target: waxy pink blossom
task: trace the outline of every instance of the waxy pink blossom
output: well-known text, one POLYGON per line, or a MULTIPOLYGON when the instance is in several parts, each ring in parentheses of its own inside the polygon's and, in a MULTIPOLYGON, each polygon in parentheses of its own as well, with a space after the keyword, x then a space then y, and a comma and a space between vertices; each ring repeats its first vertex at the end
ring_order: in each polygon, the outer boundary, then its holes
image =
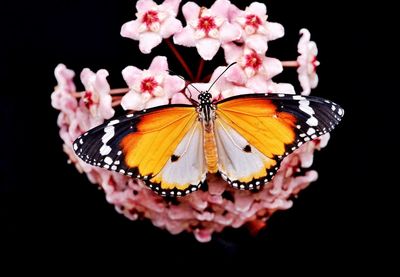
POLYGON ((109 75, 107 71, 103 69, 100 70, 95 73, 86 67, 81 73, 80 77, 83 84, 85 88, 82 98, 83 103, 90 112, 94 120, 90 125, 90 127, 94 127, 102 123, 105 119, 109 119, 114 116, 115 111, 112 107, 112 98, 110 94, 110 87, 106 79, 109 75))
POLYGON ((133 111, 141 110, 146 108, 168 104, 171 97, 185 87, 185 82, 177 76, 172 76, 167 72, 168 68, 167 58, 162 56, 156 56, 153 60, 148 70, 141 70, 133 66, 126 67, 122 72, 124 78, 130 89, 128 93, 123 96, 121 102, 122 107, 126 110, 135 110, 133 111))
POLYGON ((294 88, 289 84, 277 84, 272 81, 272 78, 282 72, 283 68, 281 63, 278 59, 267 57, 263 54, 259 54, 254 50, 245 46, 238 46, 233 43, 223 45, 225 52, 225 59, 228 64, 235 62, 238 63, 230 69, 226 74, 226 79, 235 84, 249 88, 255 93, 277 93, 294 94, 294 88))
POLYGON ((139 0, 136 4, 137 13, 136 14, 137 19, 128 22, 123 25, 121 29, 121 36, 137 40, 139 40, 139 48, 141 52, 146 54, 150 53, 153 48, 160 44, 162 40, 171 36, 182 29, 182 24, 176 17, 181 0, 165 0, 162 4, 158 5, 153 0, 139 0))
POLYGON ((304 28, 300 30, 301 37, 298 44, 298 51, 300 55, 297 60, 299 66, 297 70, 300 83, 303 90, 302 95, 309 95, 311 90, 318 85, 318 76, 316 72, 316 67, 320 64, 317 58, 318 50, 315 42, 310 40, 310 32, 304 28))
POLYGON ((242 30, 242 35, 241 39, 246 45, 248 47, 260 54, 262 54, 266 52, 268 48, 268 41, 274 40, 284 36, 284 29, 281 24, 267 21, 267 9, 265 4, 257 2, 253 2, 243 11, 239 9, 234 5, 231 5, 229 15, 230 20, 240 26, 242 30))
POLYGON ((57 81, 57 85, 54 91, 51 96, 52 104, 53 107, 59 110, 63 110, 66 114, 70 114, 70 113, 74 114, 78 104, 73 94, 75 93, 76 89, 73 80, 75 73, 71 70, 66 68, 65 64, 60 64, 55 68, 54 73, 57 81))
POLYGON ((181 8, 187 23, 187 26, 183 28, 181 32, 175 34, 173 38, 175 44, 191 47, 196 47, 199 54, 204 60, 211 60, 219 50, 220 46, 226 43, 234 41, 239 39, 241 35, 241 30, 239 26, 229 22, 228 16, 231 5, 230 1, 226 0, 218 0, 209 8, 201 7, 193 2, 188 2, 181 8))

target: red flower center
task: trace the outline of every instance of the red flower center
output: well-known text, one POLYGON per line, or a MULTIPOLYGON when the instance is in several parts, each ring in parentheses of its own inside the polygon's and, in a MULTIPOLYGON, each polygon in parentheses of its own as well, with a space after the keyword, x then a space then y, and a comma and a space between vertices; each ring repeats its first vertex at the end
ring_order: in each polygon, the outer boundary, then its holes
POLYGON ((154 23, 159 22, 158 14, 157 12, 153 10, 149 10, 144 14, 142 18, 142 22, 146 24, 148 27, 154 23))
POLYGON ((260 68, 262 64, 262 60, 258 54, 254 51, 251 51, 253 52, 245 56, 245 62, 246 60, 245 66, 247 67, 251 67, 256 71, 260 68))
POLYGON ((262 23, 261 19, 257 16, 253 14, 251 14, 246 16, 246 23, 244 24, 254 27, 256 29, 258 29, 259 25, 263 24, 262 23))
POLYGON ((154 90, 158 85, 157 81, 153 78, 155 77, 148 77, 144 79, 143 79, 141 83, 141 92, 145 93, 146 92, 152 94, 154 90))
POLYGON ((93 93, 89 91, 85 91, 84 95, 83 96, 83 101, 86 107, 86 108, 90 109, 90 107, 94 104, 93 97, 93 93))
POLYGON ((317 60, 317 56, 313 56, 311 62, 311 63, 313 67, 313 72, 315 73, 317 69, 318 64, 319 66, 319 61, 317 60))
POLYGON ((215 23, 214 18, 210 16, 202 16, 204 17, 200 17, 199 20, 197 28, 202 30, 207 34, 213 29, 217 27, 215 23))

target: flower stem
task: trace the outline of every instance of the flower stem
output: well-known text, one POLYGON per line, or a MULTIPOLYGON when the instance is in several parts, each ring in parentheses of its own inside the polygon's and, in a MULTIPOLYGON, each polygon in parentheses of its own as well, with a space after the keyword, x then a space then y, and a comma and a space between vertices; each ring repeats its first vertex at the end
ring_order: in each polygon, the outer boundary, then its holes
POLYGON ((199 66, 196 77, 195 81, 197 82, 200 81, 201 76, 204 68, 205 62, 201 57, 200 61, 199 66))
POLYGON ((172 51, 178 60, 181 64, 184 69, 189 76, 192 82, 194 80, 194 76, 192 72, 183 58, 179 52, 171 41, 170 39, 165 39, 166 42, 171 51, 172 51))
MULTIPOLYGON (((116 89, 111 89, 110 91, 110 95, 114 95, 123 94, 127 93, 129 90, 129 88, 118 88, 116 89)), ((77 98, 78 98, 82 97, 85 92, 86 91, 79 91, 81 92, 77 92, 73 93, 74 97, 77 98)))
POLYGON ((283 61, 281 62, 283 67, 299 67, 299 65, 297 61, 283 61))

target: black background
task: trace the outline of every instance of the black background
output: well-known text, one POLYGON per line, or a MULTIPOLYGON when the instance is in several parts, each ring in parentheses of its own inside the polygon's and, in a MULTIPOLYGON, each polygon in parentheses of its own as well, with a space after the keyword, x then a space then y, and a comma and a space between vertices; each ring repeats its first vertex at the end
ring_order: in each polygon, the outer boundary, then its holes
MULTIPOLYGON (((364 262, 372 255, 370 250, 377 244, 372 231, 379 223, 378 211, 372 206, 371 191, 378 185, 371 180, 377 169, 368 150, 379 127, 371 128, 366 114, 377 113, 373 96, 391 86, 379 79, 380 61, 386 53, 378 51, 374 46, 381 30, 370 16, 372 8, 361 5, 352 8, 345 2, 271 0, 267 2, 270 21, 281 22, 287 31, 284 38, 270 43, 269 55, 285 61, 297 57, 298 29, 307 26, 318 45, 321 64, 319 68, 320 84, 313 94, 333 100, 343 106, 346 112, 343 122, 334 132, 327 148, 316 154, 313 168, 319 171, 319 179, 299 195, 290 210, 276 213, 268 222, 268 227, 252 238, 245 229, 227 230, 215 236, 211 243, 200 244, 189 234, 173 236, 152 226, 148 221, 132 222, 115 212, 113 206, 107 203, 103 194, 72 166, 67 164, 56 124, 57 112, 50 106, 50 95, 56 83, 53 73, 54 67, 61 62, 78 72, 86 66, 94 70, 105 68, 109 70, 112 87, 125 86, 120 72, 127 64, 147 68, 153 56, 169 52, 165 46, 158 47, 149 55, 140 54, 135 41, 120 37, 119 32, 122 24, 134 17, 134 1, 59 0, 48 3, 41 1, 6 1, 1 3, 1 50, 0 133, 1 146, 0 165, 0 208, 1 244, 9 244, 8 257, 51 258, 59 262, 71 264, 71 260, 96 258, 100 261, 115 258, 128 266, 138 266, 142 260, 194 265, 225 264, 264 269, 282 269, 282 264, 301 272, 316 271, 314 265, 321 266, 330 272, 334 270, 341 271, 347 266, 368 268, 375 264, 364 262), (73 254, 66 260, 59 258, 70 250, 73 254)), ((297 83, 297 73, 288 71, 275 80, 297 83)), ((179 64, 170 60, 170 69, 184 73, 179 64)), ((218 61, 206 67, 207 71, 222 61, 220 52, 218 61)), ((237 1, 243 9, 250 1, 237 1)), ((194 49, 183 49, 184 54, 195 53, 194 49)), ((201 1, 207 6, 212 1, 201 1)), ((191 63, 192 68, 196 67, 196 61, 191 63)))

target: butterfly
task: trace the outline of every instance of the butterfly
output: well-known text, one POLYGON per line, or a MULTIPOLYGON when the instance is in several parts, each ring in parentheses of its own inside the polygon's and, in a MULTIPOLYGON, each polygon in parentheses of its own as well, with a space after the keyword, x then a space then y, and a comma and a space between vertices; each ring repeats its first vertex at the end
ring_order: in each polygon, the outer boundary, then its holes
POLYGON ((198 94, 198 102, 194 100, 192 105, 180 104, 165 105, 147 109, 110 120, 78 137, 73 144, 73 149, 82 160, 89 164, 143 180, 148 187, 162 196, 177 197, 186 195, 199 189, 204 182, 208 173, 218 173, 232 187, 243 190, 251 190, 258 189, 273 178, 284 158, 303 144, 331 131, 340 121, 345 111, 335 103, 318 97, 278 94, 248 94, 236 96, 213 102, 209 89, 198 94))

